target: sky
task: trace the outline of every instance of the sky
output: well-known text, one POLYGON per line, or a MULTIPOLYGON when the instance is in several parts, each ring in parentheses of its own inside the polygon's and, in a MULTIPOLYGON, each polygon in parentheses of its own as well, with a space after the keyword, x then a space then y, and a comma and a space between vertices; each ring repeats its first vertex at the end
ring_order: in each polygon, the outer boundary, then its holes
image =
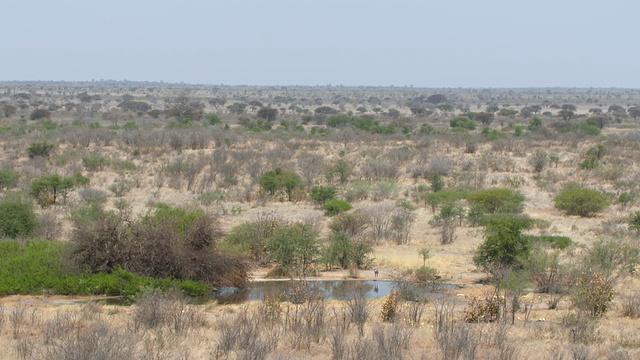
POLYGON ((224 0, 90 0, 0 0, 0 35, 0 81, 79 81, 104 80, 156 81, 219 85, 295 85, 406 86, 440 88, 600 87, 640 88, 640 0, 546 0, 528 1, 506 0, 224 0))

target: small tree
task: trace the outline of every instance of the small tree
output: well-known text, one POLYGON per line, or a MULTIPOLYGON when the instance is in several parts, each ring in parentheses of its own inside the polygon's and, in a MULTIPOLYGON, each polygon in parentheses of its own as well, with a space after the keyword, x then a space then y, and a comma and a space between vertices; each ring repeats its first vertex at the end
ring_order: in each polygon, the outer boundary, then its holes
POLYGON ((603 194, 597 190, 580 187, 580 186, 571 185, 564 188, 554 199, 555 207, 560 210, 564 211, 568 215, 577 215, 583 217, 591 217, 602 211, 610 205, 610 200, 603 194))
POLYGON ((288 200, 291 201, 292 191, 300 186, 302 180, 300 176, 293 172, 279 168, 277 168, 263 174, 260 179, 260 183, 264 190, 268 192, 273 196, 277 190, 284 190, 288 196, 288 200))
POLYGON ((278 110, 268 107, 262 107, 258 110, 257 114, 258 118, 260 118, 265 120, 269 122, 272 122, 276 120, 278 114, 278 110))
POLYGON ((464 212, 464 208, 458 204, 452 203, 446 203, 441 206, 439 214, 432 219, 432 224, 441 227, 441 245, 450 244, 454 241, 455 235, 455 231, 457 227, 459 219, 464 212))
POLYGON ((49 205, 56 204, 56 203, 60 196, 65 202, 69 192, 72 191, 76 184, 76 180, 72 178, 63 177, 57 174, 52 174, 54 175, 44 176, 32 181, 31 184, 30 194, 34 197, 41 206, 45 207, 49 205))
POLYGON ((51 111, 50 111, 46 109, 38 108, 39 109, 34 109, 30 114, 30 119, 32 120, 49 119, 51 116, 51 111))
POLYGON ((485 241, 481 244, 477 250, 473 260, 476 265, 486 270, 490 270, 494 268, 520 266, 522 260, 527 259, 531 250, 531 243, 530 238, 522 234, 523 231, 529 229, 532 225, 531 219, 511 214, 502 214, 487 217, 484 221, 485 229, 485 241))

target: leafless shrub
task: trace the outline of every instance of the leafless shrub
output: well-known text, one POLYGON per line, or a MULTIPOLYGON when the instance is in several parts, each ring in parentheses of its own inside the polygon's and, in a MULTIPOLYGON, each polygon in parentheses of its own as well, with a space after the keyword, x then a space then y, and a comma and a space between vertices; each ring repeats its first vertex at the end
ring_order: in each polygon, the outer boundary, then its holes
POLYGON ((86 187, 78 190, 77 193, 79 197, 82 201, 87 201, 91 202, 92 201, 101 202, 106 201, 108 195, 105 191, 94 188, 86 187))
POLYGON ((331 352, 332 360, 340 360, 344 359, 347 352, 346 332, 345 332, 344 328, 338 327, 334 327, 329 330, 330 338, 331 352))
POLYGON ((409 236, 411 228, 416 219, 416 215, 412 212, 408 210, 400 208, 396 208, 392 216, 391 221, 392 238, 397 245, 405 245, 409 244, 410 240, 409 236))
POLYGON ((307 187, 310 187, 314 185, 316 180, 322 176, 325 166, 324 157, 319 154, 311 153, 303 153, 298 156, 298 163, 297 163, 300 174, 304 180, 307 187))
POLYGON ((456 322, 454 314, 455 310, 455 304, 445 301, 435 303, 434 335, 440 349, 445 359, 474 359, 479 345, 479 341, 467 324, 456 322))
POLYGON ((130 181, 125 179, 122 179, 115 182, 111 185, 110 185, 108 189, 112 192, 115 197, 122 197, 128 194, 131 190, 132 186, 130 181))
POLYGON ((376 358, 385 359, 403 359, 403 350, 407 349, 414 329, 395 323, 389 327, 382 326, 380 325, 373 328, 372 337, 376 345, 376 358))
POLYGON ((346 357, 347 359, 356 360, 376 359, 376 345, 373 340, 362 336, 353 341, 350 346, 348 350, 348 354, 346 357))
POLYGON ((378 159, 374 159, 369 161, 361 167, 360 172, 362 178, 366 180, 372 181, 385 180, 392 180, 397 179, 399 173, 399 169, 397 165, 393 163, 378 159))
POLYGON ((346 302, 346 312, 350 322, 355 324, 361 337, 364 335, 364 326, 368 319, 370 315, 371 309, 366 297, 366 291, 362 288, 360 288, 355 290, 353 294, 346 302))
POLYGON ((599 323, 598 318, 596 318, 584 311, 579 311, 576 313, 570 313, 565 316, 562 321, 563 325, 569 330, 570 338, 571 342, 575 344, 591 344, 599 339, 598 329, 599 323))
POLYGON ((42 212, 39 216, 38 221, 38 225, 35 230, 35 235, 40 238, 43 238, 47 240, 53 240, 59 238, 62 232, 62 222, 58 219, 54 210, 49 209, 42 212))
POLYGON ((33 341, 27 338, 22 338, 17 342, 16 346, 16 350, 18 357, 18 359, 24 360, 31 359, 34 350, 34 346, 33 341))
POLYGON ((393 224, 393 214, 396 207, 394 203, 388 202, 384 202, 369 206, 363 210, 363 214, 371 219, 371 233, 373 240, 377 243, 382 240, 390 237, 393 224))
POLYGON ((428 298, 423 297, 410 301, 403 301, 401 304, 401 313, 406 322, 410 325, 417 326, 421 325, 422 318, 426 309, 428 302, 428 298))
POLYGON ((224 319, 218 324, 219 334, 217 342, 213 351, 213 355, 217 358, 223 356, 228 356, 235 351, 239 358, 254 359, 260 359, 276 348, 279 334, 277 327, 270 323, 269 328, 262 329, 258 320, 260 316, 254 316, 244 307, 239 314, 230 318, 224 319), (262 337, 263 333, 267 333, 267 339, 262 337))
POLYGON ((640 318, 640 293, 636 292, 636 293, 624 297, 621 302, 623 316, 634 318, 640 318))
POLYGON ((305 300, 301 303, 293 303, 288 306, 285 312, 285 325, 286 333, 293 348, 298 349, 304 348, 309 349, 312 342, 320 343, 324 338, 325 334, 325 321, 326 305, 324 299, 316 293, 315 295, 309 294, 305 296, 305 300))
POLYGON ((570 347, 570 350, 572 358, 572 359, 577 360, 588 360, 592 359, 590 347, 586 345, 582 344, 575 344, 570 347))
POLYGON ((210 139, 208 134, 202 132, 202 129, 197 131, 190 131, 187 135, 187 139, 189 148, 193 150, 204 149, 208 147, 210 139))
POLYGON ((429 163, 427 173, 425 174, 427 178, 434 175, 447 176, 452 172, 454 167, 454 163, 452 159, 447 156, 435 156, 431 158, 429 163))
POLYGON ((11 328, 13 339, 18 339, 19 336, 22 330, 25 326, 27 321, 27 307, 23 304, 19 304, 13 308, 9 314, 9 321, 11 328))
POLYGON ((128 331, 124 328, 109 324, 101 321, 92 324, 87 328, 80 328, 71 332, 43 347, 39 352, 37 358, 42 359, 85 359, 108 360, 131 359, 136 358, 136 347, 140 340, 138 336, 128 331))
POLYGON ((167 132, 167 136, 169 145, 171 149, 175 150, 180 151, 185 147, 186 141, 184 134, 180 132, 174 130, 174 131, 167 132))
POLYGON ((0 335, 2 332, 5 321, 5 308, 2 302, 0 300, 0 335))
POLYGON ((64 336, 74 330, 78 328, 79 320, 75 313, 68 311, 58 311, 53 319, 51 319, 44 324, 43 332, 44 344, 48 345, 52 343, 56 340, 64 336))

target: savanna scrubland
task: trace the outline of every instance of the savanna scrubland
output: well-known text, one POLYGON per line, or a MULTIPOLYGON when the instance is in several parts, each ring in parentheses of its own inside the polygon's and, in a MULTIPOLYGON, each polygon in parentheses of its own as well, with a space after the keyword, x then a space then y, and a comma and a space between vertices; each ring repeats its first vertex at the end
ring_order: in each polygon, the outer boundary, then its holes
POLYGON ((640 222, 638 199, 640 144, 640 91, 619 89, 441 89, 313 87, 225 87, 120 82, 70 83, 36 83, 0 82, 0 234, 3 238, 0 275, 0 357, 5 358, 90 358, 197 359, 204 358, 459 359, 637 358, 640 354, 640 283, 637 277, 640 222), (398 291, 381 300, 366 300, 354 280, 353 296, 346 300, 327 300, 301 287, 294 297, 274 294, 264 301, 241 304, 196 303, 187 295, 201 295, 221 286, 238 285, 268 277, 304 279, 372 279, 374 269, 380 269, 380 278, 397 282, 398 291), (460 286, 443 296, 427 297, 412 291, 410 284, 436 285, 442 282, 460 286), (104 294, 133 298, 132 306, 120 306, 98 301, 104 294))

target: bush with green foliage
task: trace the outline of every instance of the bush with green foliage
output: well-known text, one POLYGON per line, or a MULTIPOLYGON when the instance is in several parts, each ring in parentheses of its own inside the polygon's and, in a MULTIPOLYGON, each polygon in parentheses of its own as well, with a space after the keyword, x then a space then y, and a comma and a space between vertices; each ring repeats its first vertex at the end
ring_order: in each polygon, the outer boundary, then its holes
POLYGON ((40 142, 32 143, 27 149, 27 151, 29 158, 42 157, 49 157, 55 145, 50 144, 46 141, 40 142))
POLYGON ((562 190, 554 199, 555 207, 560 210, 564 211, 568 215, 577 215, 583 217, 592 217, 603 210, 610 205, 610 201, 607 196, 596 190, 574 185, 569 185, 562 190))
POLYGON ((35 120, 46 119, 50 118, 52 113, 49 110, 41 108, 37 108, 32 111, 29 116, 31 120, 35 120))
POLYGON ((529 236, 529 237, 533 243, 542 244, 540 245, 551 247, 549 248, 564 250, 572 244, 572 240, 568 237, 564 236, 540 235, 538 236, 529 236))
POLYGON ((31 204, 17 199, 8 198, 0 201, 0 238, 5 237, 15 238, 17 237, 30 235, 38 224, 37 217, 31 204))
POLYGON ((629 230, 635 231, 636 233, 640 234, 640 211, 634 214, 629 218, 628 222, 628 226, 629 230))
POLYGON ((614 294, 613 284, 603 277, 596 273, 584 273, 578 280, 577 284, 573 288, 571 296, 572 303, 578 308, 588 312, 593 316, 602 316, 608 311, 610 304, 613 300, 614 294))
POLYGON ((321 205, 330 200, 334 199, 336 195, 337 191, 335 187, 331 186, 315 186, 311 188, 310 198, 318 205, 321 205))
POLYGON ((0 190, 4 190, 12 188, 17 184, 19 177, 19 173, 11 169, 0 169, 0 190))
POLYGON ((109 295, 130 296, 138 294, 144 288, 158 289, 164 291, 172 289, 178 289, 189 295, 196 296, 202 296, 210 293, 212 287, 200 282, 167 278, 159 279, 135 275, 120 268, 110 273, 94 273, 78 270, 70 260, 69 255, 72 251, 72 244, 64 242, 50 241, 29 241, 23 244, 17 241, 0 241, 0 295, 23 294, 41 294, 45 292, 63 295, 109 295))
POLYGON ((469 194, 465 192, 455 191, 437 191, 439 192, 426 193, 423 197, 425 204, 425 208, 428 204, 430 206, 431 210, 435 212, 438 207, 439 206, 444 203, 452 203, 467 198, 469 194))
POLYGON ((267 249, 273 261, 277 262, 278 268, 278 273, 282 275, 295 276, 307 276, 311 267, 316 261, 320 253, 319 240, 318 235, 309 225, 299 223, 288 226, 277 228, 272 236, 267 239, 266 243, 267 249))
POLYGON ((325 215, 329 216, 333 216, 349 210, 353 207, 348 202, 336 199, 332 199, 324 203, 323 206, 325 210, 325 215))
POLYGON ((82 158, 83 165, 87 171, 102 171, 105 167, 109 165, 109 160, 99 155, 93 155, 82 158))
POLYGON ((291 201, 291 195, 293 190, 299 187, 302 183, 302 179, 299 175, 292 171, 285 170, 281 168, 277 168, 266 172, 261 176, 259 181, 264 190, 273 195, 279 190, 284 190, 288 197, 289 201, 291 201))
POLYGON ((335 233, 330 239, 328 244, 323 251, 323 262, 330 268, 336 265, 344 269, 354 266, 359 269, 365 268, 369 266, 371 261, 369 257, 373 252, 373 248, 369 245, 361 241, 356 241, 346 233, 335 233))
POLYGON ((490 270, 494 268, 520 266, 522 261, 527 259, 531 251, 531 242, 530 238, 522 234, 523 231, 529 229, 533 224, 531 219, 513 214, 499 214, 486 217, 484 221, 485 229, 485 240, 478 248, 473 260, 476 265, 486 270, 490 270))
POLYGON ((476 123, 472 120, 465 117, 457 117, 450 120, 450 127, 454 129, 473 130, 476 128, 476 123))
POLYGON ((493 189, 479 190, 469 195, 468 199, 472 205, 482 206, 488 214, 507 213, 517 214, 522 212, 525 198, 521 193, 508 188, 491 188, 493 189))

